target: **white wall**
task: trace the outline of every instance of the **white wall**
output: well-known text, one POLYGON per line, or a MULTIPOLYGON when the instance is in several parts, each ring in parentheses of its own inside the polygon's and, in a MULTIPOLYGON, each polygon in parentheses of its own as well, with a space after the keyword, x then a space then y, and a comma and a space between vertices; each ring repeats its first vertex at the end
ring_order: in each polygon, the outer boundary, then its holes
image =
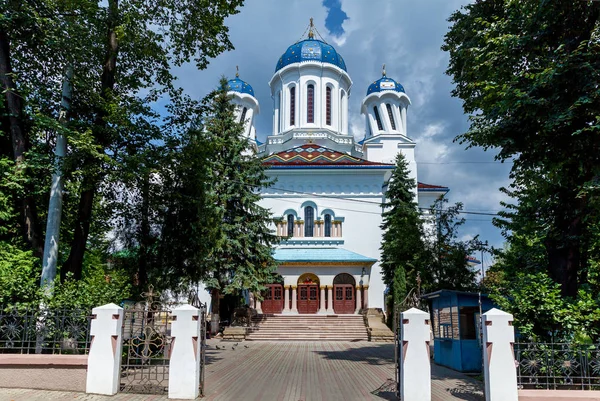
MULTIPOLYGON (((303 169, 291 170, 282 170, 270 169, 267 174, 278 177, 274 187, 264 190, 261 205, 271 210, 275 217, 281 217, 287 209, 295 209, 299 217, 303 217, 302 203, 311 201, 316 204, 315 216, 320 216, 323 209, 333 210, 336 219, 343 217, 342 236, 343 244, 338 247, 372 258, 379 260, 382 235, 380 227, 382 221, 381 214, 382 188, 385 173, 390 170, 323 169, 307 170, 303 169), (317 195, 299 194, 295 192, 314 193, 317 195), (335 199, 336 196, 342 196, 349 199, 335 199), (328 198, 318 197, 325 194, 328 198), (281 191, 273 188, 281 188, 281 191)), ((371 271, 369 293, 369 307, 384 307, 384 287, 379 262, 375 262, 371 271)), ((347 271, 352 275, 358 272, 347 271)))

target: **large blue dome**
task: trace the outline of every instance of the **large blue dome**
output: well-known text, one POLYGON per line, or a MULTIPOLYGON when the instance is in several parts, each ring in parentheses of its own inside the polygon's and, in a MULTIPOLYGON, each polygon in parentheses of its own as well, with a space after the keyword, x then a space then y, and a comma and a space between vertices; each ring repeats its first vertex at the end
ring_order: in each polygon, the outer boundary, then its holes
POLYGON ((386 91, 390 91, 388 90, 394 91, 401 92, 405 93, 403 86, 399 83, 392 79, 387 77, 384 75, 383 77, 369 85, 367 92, 367 96, 372 93, 386 91))
POLYGON ((229 90, 241 93, 246 93, 252 95, 250 96, 254 96, 254 92, 252 86, 244 81, 240 79, 236 75, 236 78, 228 81, 228 84, 229 90))
POLYGON ((347 72, 345 63, 343 59, 331 45, 319 40, 309 38, 296 43, 290 46, 280 58, 277 64, 275 72, 290 64, 306 61, 318 61, 335 65, 347 72))

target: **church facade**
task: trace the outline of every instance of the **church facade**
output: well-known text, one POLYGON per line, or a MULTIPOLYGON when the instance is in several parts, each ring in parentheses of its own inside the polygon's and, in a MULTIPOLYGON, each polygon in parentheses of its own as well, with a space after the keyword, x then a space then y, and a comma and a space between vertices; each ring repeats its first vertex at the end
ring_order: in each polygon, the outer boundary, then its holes
MULTIPOLYGON (((273 229, 283 240, 274 252, 282 282, 269 284, 264 300, 255 304, 258 311, 267 314, 354 314, 365 308, 384 308, 384 285, 379 264, 382 235, 382 204, 397 152, 402 152, 408 161, 411 175, 417 183, 416 143, 410 139, 407 130, 407 114, 411 102, 402 85, 384 73, 366 88, 355 88, 364 94, 360 111, 365 118, 366 128, 364 138, 358 140, 349 132, 348 99, 354 89, 343 58, 332 46, 316 38, 312 25, 306 38, 291 45, 279 59, 269 85, 273 102, 273 128, 264 143, 257 141, 254 121, 260 110, 252 86, 238 77, 229 81, 229 89, 237 108, 238 118, 245 123, 245 133, 268 168, 268 175, 277 180, 273 186, 262 190, 262 206, 270 209, 274 217, 273 229)), ((446 193, 448 188, 419 182, 414 195, 420 207, 429 208, 437 197, 446 193)))

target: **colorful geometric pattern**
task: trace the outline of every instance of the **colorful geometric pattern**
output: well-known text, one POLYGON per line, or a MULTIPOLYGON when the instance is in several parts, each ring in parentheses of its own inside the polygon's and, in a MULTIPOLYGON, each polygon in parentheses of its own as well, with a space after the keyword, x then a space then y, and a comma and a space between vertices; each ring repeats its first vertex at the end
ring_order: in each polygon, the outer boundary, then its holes
POLYGON ((288 150, 273 154, 263 159, 263 163, 274 166, 320 166, 324 165, 339 166, 385 166, 394 167, 390 164, 371 162, 315 144, 306 144, 288 150))
POLYGON ((436 191, 448 192, 449 188, 447 187, 422 183, 418 181, 418 190, 421 191, 425 191, 438 192, 436 191))

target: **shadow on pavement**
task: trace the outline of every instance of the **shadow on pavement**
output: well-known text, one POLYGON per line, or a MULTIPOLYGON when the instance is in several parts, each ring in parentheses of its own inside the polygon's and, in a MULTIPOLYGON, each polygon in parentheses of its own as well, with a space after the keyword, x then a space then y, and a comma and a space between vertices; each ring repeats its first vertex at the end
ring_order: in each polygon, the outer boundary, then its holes
POLYGON ((337 351, 313 351, 327 359, 332 360, 344 360, 365 362, 371 365, 386 365, 394 363, 394 348, 393 344, 386 344, 379 346, 369 346, 357 348, 349 348, 345 350, 337 351))

